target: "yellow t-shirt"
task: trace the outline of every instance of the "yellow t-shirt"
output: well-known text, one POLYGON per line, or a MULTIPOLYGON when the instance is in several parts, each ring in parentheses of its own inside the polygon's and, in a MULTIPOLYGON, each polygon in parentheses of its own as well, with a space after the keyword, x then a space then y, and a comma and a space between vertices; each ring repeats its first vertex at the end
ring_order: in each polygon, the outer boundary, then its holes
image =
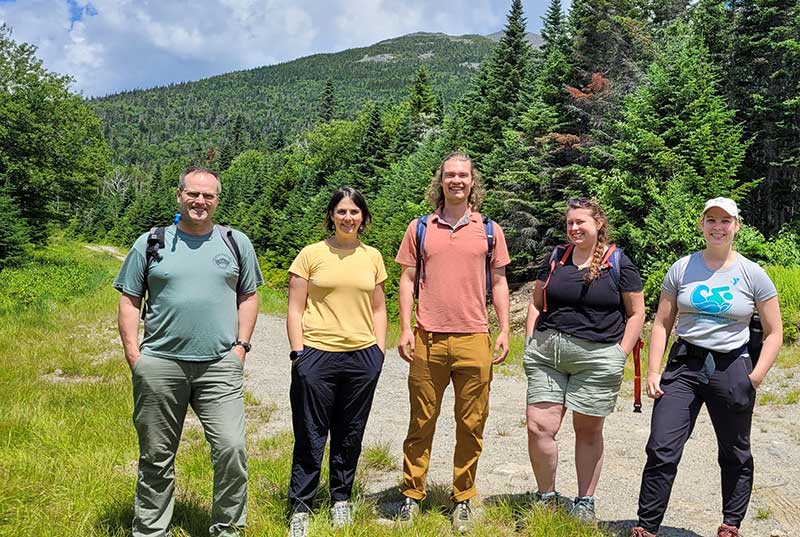
POLYGON ((289 272, 309 281, 306 307, 302 319, 304 344, 324 351, 341 352, 364 349, 376 344, 372 312, 372 297, 375 287, 386 279, 387 275, 381 254, 375 248, 361 244, 353 249, 337 249, 323 241, 304 247, 289 267, 289 272))

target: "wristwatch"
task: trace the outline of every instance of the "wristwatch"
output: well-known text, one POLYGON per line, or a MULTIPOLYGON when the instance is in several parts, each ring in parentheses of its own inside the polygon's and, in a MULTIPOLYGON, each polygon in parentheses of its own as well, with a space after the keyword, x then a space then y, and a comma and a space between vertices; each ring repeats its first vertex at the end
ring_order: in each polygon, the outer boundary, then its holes
POLYGON ((246 353, 250 352, 252 347, 251 343, 247 341, 237 340, 236 340, 233 345, 234 346, 238 346, 236 345, 242 346, 246 353))
POLYGON ((291 350, 289 354, 289 357, 291 361, 293 361, 303 356, 304 352, 304 350, 294 351, 296 350, 291 350))

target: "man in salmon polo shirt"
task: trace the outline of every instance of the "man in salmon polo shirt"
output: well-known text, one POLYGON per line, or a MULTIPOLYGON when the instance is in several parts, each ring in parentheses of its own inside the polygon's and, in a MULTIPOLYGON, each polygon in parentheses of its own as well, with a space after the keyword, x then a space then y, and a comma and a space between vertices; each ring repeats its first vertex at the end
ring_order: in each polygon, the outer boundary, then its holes
POLYGON ((477 211, 483 194, 478 173, 469 157, 462 152, 452 152, 444 158, 433 179, 428 195, 435 212, 428 217, 423 245, 416 316, 416 328, 412 330, 411 322, 417 266, 417 219, 409 224, 395 260, 402 266, 398 293, 401 329, 398 347, 401 355, 409 364, 410 421, 404 445, 403 481, 401 487, 405 500, 399 515, 400 522, 411 523, 419 510, 418 502, 425 497, 425 482, 435 427, 445 389, 452 381, 455 397, 456 443, 454 457, 452 500, 454 504, 452 515, 454 529, 459 532, 466 530, 471 522, 470 498, 476 495, 475 482, 477 466, 483 443, 482 436, 489 409, 489 388, 492 377, 492 365, 504 361, 509 350, 509 293, 504 269, 510 262, 503 230, 493 222, 493 245, 490 263, 491 296, 500 327, 493 353, 488 323, 486 259, 489 250, 486 227, 481 216, 477 211))

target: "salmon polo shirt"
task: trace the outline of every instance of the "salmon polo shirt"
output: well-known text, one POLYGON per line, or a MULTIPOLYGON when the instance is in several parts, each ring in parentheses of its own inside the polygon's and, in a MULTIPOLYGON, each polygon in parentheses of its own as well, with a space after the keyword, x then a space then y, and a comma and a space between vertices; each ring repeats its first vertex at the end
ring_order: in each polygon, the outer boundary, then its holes
MULTIPOLYGON (((425 280, 420 279, 420 287, 416 315, 417 325, 430 332, 473 333, 488 332, 488 315, 486 307, 486 258, 488 251, 487 235, 481 215, 476 212, 469 212, 465 219, 454 227, 440 219, 438 211, 429 217, 424 244, 423 260, 425 280)), ((416 267, 416 236, 417 218, 408 225, 395 261, 406 267, 416 267)), ((494 241, 491 268, 500 268, 509 264, 510 260, 504 234, 500 226, 494 222, 494 241)))

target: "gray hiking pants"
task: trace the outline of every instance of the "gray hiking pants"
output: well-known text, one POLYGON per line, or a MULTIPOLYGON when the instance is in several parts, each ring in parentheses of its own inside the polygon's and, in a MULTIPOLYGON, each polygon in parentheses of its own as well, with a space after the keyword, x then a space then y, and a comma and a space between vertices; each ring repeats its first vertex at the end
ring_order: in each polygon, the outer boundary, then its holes
POLYGON ((210 537, 237 536, 237 529, 245 526, 247 498, 247 472, 242 364, 237 355, 231 351, 221 359, 207 362, 193 362, 164 359, 142 354, 135 363, 132 371, 134 406, 133 419, 138 436, 140 452, 132 529, 133 537, 165 537, 173 514, 175 485, 174 463, 187 409, 190 404, 198 417, 210 446, 214 475, 210 537))

